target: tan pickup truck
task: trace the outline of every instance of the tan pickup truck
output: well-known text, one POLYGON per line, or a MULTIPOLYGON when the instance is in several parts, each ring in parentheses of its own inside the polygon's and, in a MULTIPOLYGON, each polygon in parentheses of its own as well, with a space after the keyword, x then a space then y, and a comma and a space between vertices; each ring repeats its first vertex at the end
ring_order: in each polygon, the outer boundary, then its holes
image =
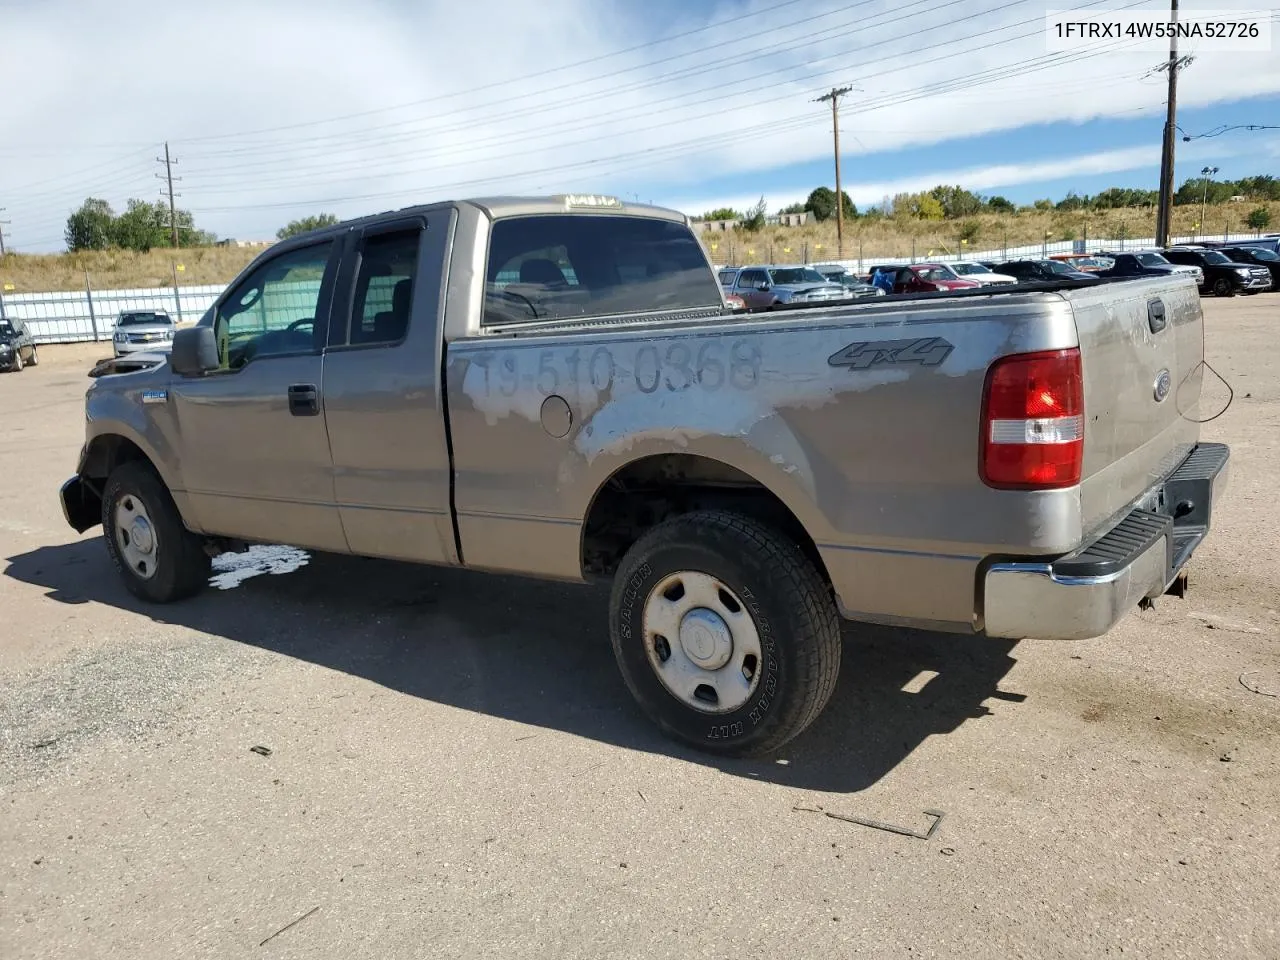
POLYGON ((829 700, 840 668, 840 618, 1010 638, 1081 638, 1103 634, 1135 605, 1185 587, 1183 567, 1208 530, 1226 476, 1227 448, 1197 441, 1204 326, 1194 281, 1177 277, 890 296, 749 314, 727 308, 715 273, 683 214, 594 196, 444 202, 349 222, 291 239, 262 253, 152 367, 97 379, 86 394, 87 442, 61 495, 67 522, 78 532, 102 523, 107 549, 131 591, 157 603, 182 599, 206 585, 212 555, 256 542, 574 581, 613 580, 609 633, 625 681, 644 711, 672 736, 720 753, 753 754, 776 748, 807 728, 829 700))

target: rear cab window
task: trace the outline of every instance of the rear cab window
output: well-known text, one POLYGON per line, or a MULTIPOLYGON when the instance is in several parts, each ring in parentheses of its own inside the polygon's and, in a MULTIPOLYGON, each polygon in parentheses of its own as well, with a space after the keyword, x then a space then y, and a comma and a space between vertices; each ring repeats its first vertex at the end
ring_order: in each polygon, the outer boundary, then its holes
POLYGON ((723 303, 719 282, 693 233, 681 222, 627 216, 552 214, 499 219, 492 226, 486 274, 483 324, 487 326, 527 321, 611 317, 654 311, 719 310, 723 303))

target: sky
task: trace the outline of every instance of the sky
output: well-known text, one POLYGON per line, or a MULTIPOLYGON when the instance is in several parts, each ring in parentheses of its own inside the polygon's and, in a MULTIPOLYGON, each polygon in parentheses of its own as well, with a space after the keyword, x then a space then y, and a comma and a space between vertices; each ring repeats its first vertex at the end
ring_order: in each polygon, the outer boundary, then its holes
MULTIPOLYGON (((585 0, 480 0, 466 5, 439 0, 220 0, 216 4, 189 0, 0 0, 6 85, 0 101, 0 216, 9 246, 32 253, 60 250, 65 217, 90 195, 123 209, 128 198, 159 199, 165 141, 176 159, 178 205, 222 238, 265 239, 291 219, 323 211, 345 218, 434 200, 511 193, 601 192, 699 214, 719 206, 749 207, 762 196, 773 211, 834 182, 831 111, 814 99, 836 86, 852 88, 841 100, 842 183, 859 207, 944 182, 1022 202, 1119 186, 1156 187, 1165 101, 1164 54, 1113 39, 1072 53, 1050 52, 1045 35, 1046 9, 1161 10, 1168 5, 1144 0, 585 0)), ((1271 12, 1278 39, 1269 53, 1219 51, 1181 45, 1195 59, 1180 73, 1178 124, 1189 135, 1233 124, 1280 125, 1280 14, 1271 12)), ((1280 172, 1280 129, 1230 132, 1178 144, 1177 183, 1217 165, 1219 179, 1280 172)), ((1183 8, 1222 5, 1191 0, 1183 8)))

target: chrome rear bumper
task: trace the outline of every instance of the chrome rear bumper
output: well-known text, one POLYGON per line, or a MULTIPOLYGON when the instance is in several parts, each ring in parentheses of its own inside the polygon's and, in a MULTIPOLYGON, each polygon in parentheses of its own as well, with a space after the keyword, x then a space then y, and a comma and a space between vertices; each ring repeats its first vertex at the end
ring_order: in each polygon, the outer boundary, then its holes
POLYGON ((1170 588, 1211 526, 1213 508, 1228 480, 1229 448, 1222 444, 1199 444, 1175 471, 1143 501, 1150 509, 1136 508, 1103 537, 1072 554, 1052 561, 995 562, 987 571, 983 581, 985 634, 1003 638, 1086 639, 1104 634, 1142 600, 1157 597, 1170 588))

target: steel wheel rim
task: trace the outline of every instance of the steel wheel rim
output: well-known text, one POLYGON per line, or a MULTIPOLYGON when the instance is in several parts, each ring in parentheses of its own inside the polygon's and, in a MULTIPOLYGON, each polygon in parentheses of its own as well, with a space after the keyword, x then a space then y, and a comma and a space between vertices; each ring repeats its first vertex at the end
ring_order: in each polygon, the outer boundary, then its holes
POLYGON ((643 628, 645 649, 650 666, 665 689, 687 706, 705 714, 725 714, 741 708, 758 688, 763 661, 759 632, 744 602, 719 579, 703 572, 681 571, 664 577, 650 592, 645 602, 643 628))
POLYGON ((133 574, 143 580, 148 580, 155 576, 157 569, 158 542, 154 525, 142 500, 134 494, 126 493, 118 499, 114 512, 114 535, 123 561, 133 574))

